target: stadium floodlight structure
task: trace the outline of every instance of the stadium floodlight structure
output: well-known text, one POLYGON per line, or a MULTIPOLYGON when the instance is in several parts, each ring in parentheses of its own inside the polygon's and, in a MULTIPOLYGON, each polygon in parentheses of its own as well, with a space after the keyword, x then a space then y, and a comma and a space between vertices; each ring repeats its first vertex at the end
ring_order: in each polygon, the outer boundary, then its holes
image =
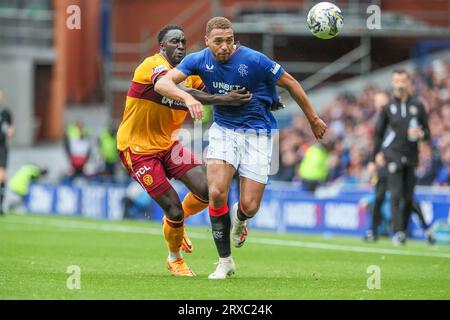
POLYGON ((31 9, 12 7, 2 7, 0 11, 0 53, 7 56, 14 55, 14 56, 21 55, 32 59, 50 63, 54 61, 55 57, 55 53, 53 47, 53 39, 54 35, 53 28, 53 10, 46 7, 31 9))
MULTIPOLYGON (((360 45, 336 60, 331 62, 315 62, 307 61, 287 62, 279 61, 289 72, 307 72, 313 74, 301 82, 307 91, 317 86, 330 77, 341 72, 357 75, 366 73, 371 71, 371 38, 380 37, 402 37, 441 38, 446 39, 450 38, 450 28, 432 26, 408 16, 392 12, 384 12, 381 16, 381 28, 371 30, 366 27, 367 18, 354 10, 343 10, 345 19, 345 25, 338 37, 360 37, 360 45)), ((301 13, 295 12, 291 13, 247 14, 242 15, 240 21, 232 23, 236 34, 257 34, 262 36, 262 51, 270 57, 274 57, 274 45, 276 36, 311 36, 306 23, 307 11, 301 13)))
POLYGON ((14 118, 20 118, 20 130, 16 130, 12 144, 17 145, 28 146, 34 143, 35 134, 40 125, 35 120, 36 105, 47 103, 42 101, 37 101, 34 96, 35 92, 45 86, 41 78, 36 78, 37 70, 47 72, 56 60, 56 51, 53 44, 55 35, 54 28, 54 12, 50 6, 44 2, 35 1, 31 7, 31 2, 8 1, 0 1, 0 87, 7 95, 7 103, 10 108, 14 118))

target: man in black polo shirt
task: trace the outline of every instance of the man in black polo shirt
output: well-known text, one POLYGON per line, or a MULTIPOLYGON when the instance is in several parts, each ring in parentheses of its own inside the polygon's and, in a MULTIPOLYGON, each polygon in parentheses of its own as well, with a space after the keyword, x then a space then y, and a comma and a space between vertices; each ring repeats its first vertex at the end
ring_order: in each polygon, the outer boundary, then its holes
POLYGON ((395 234, 393 240, 394 245, 406 243, 406 232, 413 203, 416 177, 415 170, 418 164, 418 141, 423 140, 429 140, 430 136, 426 111, 422 103, 410 93, 411 81, 409 73, 404 70, 395 70, 392 75, 392 83, 393 94, 391 99, 382 109, 378 117, 375 130, 375 142, 373 154, 373 161, 381 151, 385 160, 387 172, 388 189, 391 193, 391 211, 393 219, 393 227, 395 234))

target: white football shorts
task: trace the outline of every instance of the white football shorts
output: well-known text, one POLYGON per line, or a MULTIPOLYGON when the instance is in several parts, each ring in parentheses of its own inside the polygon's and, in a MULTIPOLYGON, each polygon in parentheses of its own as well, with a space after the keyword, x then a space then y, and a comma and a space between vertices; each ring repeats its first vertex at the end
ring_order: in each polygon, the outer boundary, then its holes
POLYGON ((258 134, 254 131, 246 131, 234 130, 222 127, 214 122, 209 131, 209 144, 207 154, 207 159, 220 159, 225 161, 234 166, 238 171, 240 176, 245 177, 263 184, 267 184, 269 172, 270 172, 273 143, 273 137, 262 134, 258 134))

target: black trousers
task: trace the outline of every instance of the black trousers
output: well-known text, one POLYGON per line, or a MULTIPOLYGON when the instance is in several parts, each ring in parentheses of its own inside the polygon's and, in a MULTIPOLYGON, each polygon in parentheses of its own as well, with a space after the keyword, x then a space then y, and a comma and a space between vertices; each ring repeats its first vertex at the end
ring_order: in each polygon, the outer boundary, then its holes
POLYGON ((7 167, 8 151, 8 147, 5 145, 1 143, 0 144, 0 167, 5 168, 7 167))
POLYGON ((415 182, 416 182, 415 171, 415 166, 393 162, 387 162, 387 174, 388 188, 391 194, 391 209, 393 224, 393 231, 396 232, 402 231, 406 233, 411 211, 413 205, 415 182))
POLYGON ((371 225, 371 229, 373 233, 377 234, 377 229, 380 224, 382 216, 381 208, 385 199, 388 186, 387 181, 387 173, 385 168, 379 168, 377 172, 377 182, 375 186, 375 198, 373 208, 372 218, 371 225))
MULTIPOLYGON (((375 198, 373 208, 372 218, 371 225, 371 229, 374 234, 377 234, 377 229, 381 222, 382 214, 381 210, 384 200, 385 202, 386 193, 388 189, 388 173, 386 168, 379 168, 377 174, 377 182, 375 186, 375 198)), ((413 200, 410 212, 416 213, 419 220, 422 228, 425 230, 429 227, 425 221, 424 216, 419 204, 418 204, 413 197, 413 200)), ((404 227, 406 231, 408 225, 409 219, 409 215, 405 216, 404 227)), ((402 203, 399 204, 402 205, 402 203)))

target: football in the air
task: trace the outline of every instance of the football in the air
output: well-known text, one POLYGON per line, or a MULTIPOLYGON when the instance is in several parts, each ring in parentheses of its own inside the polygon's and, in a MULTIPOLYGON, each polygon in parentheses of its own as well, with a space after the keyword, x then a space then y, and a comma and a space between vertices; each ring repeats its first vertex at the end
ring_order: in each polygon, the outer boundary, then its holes
POLYGON ((313 34, 317 37, 321 39, 330 39, 338 35, 343 27, 344 23, 344 19, 341 10, 335 4, 328 2, 320 2, 311 8, 308 14, 307 19, 307 23, 308 27, 313 34))

